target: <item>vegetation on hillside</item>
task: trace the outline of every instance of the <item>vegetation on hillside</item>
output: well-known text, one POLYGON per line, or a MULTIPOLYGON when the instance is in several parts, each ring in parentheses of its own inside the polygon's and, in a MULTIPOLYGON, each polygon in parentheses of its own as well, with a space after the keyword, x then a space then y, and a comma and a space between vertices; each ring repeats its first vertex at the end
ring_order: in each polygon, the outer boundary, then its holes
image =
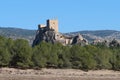
POLYGON ((28 40, 31 45, 33 41, 35 36, 36 32, 35 30, 30 30, 17 28, 6 28, 0 27, 0 35, 3 36, 8 37, 6 38, 19 39, 24 39, 28 40))
POLYGON ((0 35, 7 37, 13 37, 11 36, 22 37, 24 38, 30 36, 34 36, 36 31, 34 30, 30 30, 17 28, 6 28, 0 27, 0 35))
POLYGON ((120 70, 120 46, 112 47, 114 46, 108 47, 107 48, 104 44, 94 45, 79 46, 79 45, 68 46, 64 46, 59 43, 54 44, 43 42, 42 42, 38 45, 32 48, 29 44, 28 41, 21 39, 14 40, 10 38, 7 38, 0 36, 0 67, 7 67, 24 68, 69 68, 85 70, 105 69, 120 70))

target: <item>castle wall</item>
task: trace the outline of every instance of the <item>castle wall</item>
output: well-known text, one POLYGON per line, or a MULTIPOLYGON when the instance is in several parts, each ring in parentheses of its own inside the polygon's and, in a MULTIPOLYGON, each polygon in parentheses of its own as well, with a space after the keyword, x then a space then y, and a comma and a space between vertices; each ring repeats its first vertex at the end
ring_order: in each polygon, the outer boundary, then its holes
POLYGON ((38 27, 38 29, 46 27, 47 26, 43 24, 39 24, 38 27))

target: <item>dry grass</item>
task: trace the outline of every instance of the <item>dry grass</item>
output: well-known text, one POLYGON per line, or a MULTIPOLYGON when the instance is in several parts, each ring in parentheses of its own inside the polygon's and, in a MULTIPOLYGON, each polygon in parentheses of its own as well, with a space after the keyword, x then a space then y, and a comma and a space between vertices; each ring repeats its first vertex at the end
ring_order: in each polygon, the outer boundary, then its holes
POLYGON ((120 80, 120 73, 119 71, 105 70, 101 70, 91 71, 85 72, 80 70, 70 69, 47 69, 35 70, 31 69, 23 70, 11 68, 0 68, 0 80, 114 80, 112 79, 116 80, 120 80))

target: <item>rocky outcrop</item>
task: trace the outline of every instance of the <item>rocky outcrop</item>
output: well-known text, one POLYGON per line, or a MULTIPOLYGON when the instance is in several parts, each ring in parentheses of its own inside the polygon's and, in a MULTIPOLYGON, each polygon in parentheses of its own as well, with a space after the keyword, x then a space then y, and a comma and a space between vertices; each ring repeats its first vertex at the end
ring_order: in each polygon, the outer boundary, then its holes
POLYGON ((83 35, 78 34, 77 36, 73 37, 72 44, 78 44, 82 46, 89 44, 88 43, 88 41, 81 36, 83 35))
POLYGON ((36 34, 36 37, 34 41, 33 42, 33 46, 37 45, 38 44, 43 41, 53 43, 53 44, 58 42, 64 45, 70 45, 77 44, 84 45, 88 44, 88 41, 81 36, 83 35, 78 34, 80 35, 74 36, 66 36, 62 34, 51 29, 48 30, 44 29, 39 29, 36 34))

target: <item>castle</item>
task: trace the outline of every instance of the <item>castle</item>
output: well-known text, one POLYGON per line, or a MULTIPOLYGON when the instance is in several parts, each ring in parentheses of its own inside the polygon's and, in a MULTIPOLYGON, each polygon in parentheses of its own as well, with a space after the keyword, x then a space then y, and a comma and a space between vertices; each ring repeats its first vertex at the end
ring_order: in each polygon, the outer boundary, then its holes
POLYGON ((51 30, 49 29, 56 31, 54 32, 58 32, 58 20, 54 19, 55 20, 49 20, 49 18, 46 22, 46 25, 42 24, 39 24, 38 27, 39 30, 51 30))
POLYGON ((35 39, 33 42, 33 45, 31 46, 34 46, 38 44, 43 41, 52 43, 55 44, 53 43, 58 43, 58 42, 64 45, 68 45, 77 44, 84 45, 88 44, 87 40, 82 37, 83 36, 79 34, 75 36, 68 36, 63 34, 58 31, 58 20, 49 20, 49 18, 46 22, 46 25, 40 24, 39 23, 38 28, 35 39))

